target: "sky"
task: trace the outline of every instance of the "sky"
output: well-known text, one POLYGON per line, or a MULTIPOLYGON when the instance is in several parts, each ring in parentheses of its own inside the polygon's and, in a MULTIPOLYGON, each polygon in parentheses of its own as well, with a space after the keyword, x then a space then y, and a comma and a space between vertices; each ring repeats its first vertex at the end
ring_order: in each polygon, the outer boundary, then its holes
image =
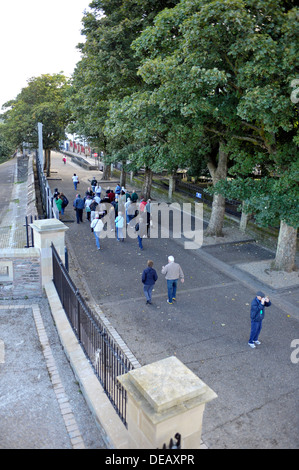
POLYGON ((20 93, 22 88, 26 87, 30 78, 37 77, 43 74, 51 74, 63 72, 67 76, 71 76, 77 63, 80 59, 80 51, 76 48, 77 44, 84 41, 84 36, 81 35, 82 21, 84 10, 88 10, 89 0, 12 0, 0 0, 0 54, 1 62, 0 85, 0 114, 2 105, 6 102, 15 98, 20 93))

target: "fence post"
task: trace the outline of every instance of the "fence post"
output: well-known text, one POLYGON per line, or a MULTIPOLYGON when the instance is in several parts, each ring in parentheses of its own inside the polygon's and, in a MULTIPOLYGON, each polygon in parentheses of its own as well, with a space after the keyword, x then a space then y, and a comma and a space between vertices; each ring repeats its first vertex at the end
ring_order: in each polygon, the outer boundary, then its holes
POLYGON ((80 295, 78 288, 75 293, 75 294, 77 301, 77 330, 78 340, 81 344, 81 325, 80 308, 79 294, 80 295))
POLYGON ((40 220, 36 220, 30 225, 34 232, 35 247, 40 249, 41 259, 42 283, 43 286, 49 282, 51 282, 53 278, 52 253, 51 244, 53 243, 62 261, 65 262, 65 233, 68 227, 60 221, 56 219, 42 219, 40 220))
POLYGON ((127 420, 129 436, 129 448, 136 449, 162 449, 164 444, 174 436, 180 436, 180 443, 181 449, 200 449, 203 413, 206 403, 217 397, 216 393, 211 389, 180 361, 175 357, 170 357, 131 371, 124 375, 118 377, 118 380, 127 392, 127 420))

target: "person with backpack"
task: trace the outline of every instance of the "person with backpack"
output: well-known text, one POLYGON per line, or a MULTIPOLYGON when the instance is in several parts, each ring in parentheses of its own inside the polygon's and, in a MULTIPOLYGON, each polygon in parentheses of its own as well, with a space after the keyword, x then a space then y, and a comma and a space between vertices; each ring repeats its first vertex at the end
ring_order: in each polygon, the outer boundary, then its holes
POLYGON ((61 192, 59 197, 60 197, 62 201, 61 208, 61 215, 64 215, 64 211, 67 206, 69 202, 66 196, 62 193, 61 192))

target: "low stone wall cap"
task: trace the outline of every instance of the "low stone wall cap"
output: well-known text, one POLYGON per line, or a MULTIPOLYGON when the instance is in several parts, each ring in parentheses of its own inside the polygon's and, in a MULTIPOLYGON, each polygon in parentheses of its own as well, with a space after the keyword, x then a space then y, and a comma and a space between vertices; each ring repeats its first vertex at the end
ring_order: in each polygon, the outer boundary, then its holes
POLYGON ((208 386, 177 358, 173 356, 167 358, 131 371, 127 375, 131 383, 135 386, 145 399, 149 402, 156 412, 164 411, 174 406, 179 405, 204 393, 207 391, 208 386))

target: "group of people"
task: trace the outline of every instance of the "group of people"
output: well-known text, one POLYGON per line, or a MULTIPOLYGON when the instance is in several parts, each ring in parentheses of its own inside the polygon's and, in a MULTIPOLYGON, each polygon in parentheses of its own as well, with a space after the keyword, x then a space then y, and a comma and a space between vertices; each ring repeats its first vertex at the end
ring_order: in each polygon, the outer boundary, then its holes
MULTIPOLYGON (((100 234, 105 225, 101 219, 108 213, 111 231, 116 231, 117 241, 124 241, 123 229, 126 223, 128 228, 136 230, 139 247, 142 251, 143 247, 142 241, 144 237, 147 237, 151 219, 150 214, 151 200, 146 201, 143 197, 139 202, 139 198, 135 190, 131 193, 124 188, 117 184, 114 191, 110 188, 107 189, 104 195, 101 187, 94 177, 83 198, 78 193, 73 203, 76 214, 77 223, 83 222, 83 212, 86 211, 86 218, 90 223, 91 230, 94 234, 96 242, 97 249, 100 250, 100 234)), ((251 303, 250 315, 251 321, 251 329, 248 344, 253 349, 260 344, 259 338, 265 313, 265 308, 270 306, 271 302, 267 296, 259 290, 251 303)), ((174 262, 174 257, 169 255, 167 265, 163 266, 161 272, 165 277, 167 284, 167 303, 171 305, 176 301, 176 294, 178 281, 184 282, 184 274, 180 265, 174 262)), ((155 284, 158 279, 157 273, 153 266, 153 261, 148 259, 147 266, 143 271, 141 279, 146 300, 146 304, 152 304, 152 292, 155 284)), ((56 188, 53 197, 60 214, 64 215, 64 210, 68 203, 67 197, 56 188)), ((74 173, 73 180, 75 190, 79 181, 78 176, 74 173)))
POLYGON ((58 191, 58 188, 55 188, 53 196, 53 199, 59 212, 59 217, 60 219, 60 215, 64 215, 64 211, 67 206, 69 202, 67 198, 63 193, 58 191))
POLYGON ((149 230, 151 217, 150 216, 151 200, 140 199, 136 191, 129 192, 118 184, 114 190, 109 187, 105 192, 94 177, 83 198, 80 194, 77 194, 73 204, 76 214, 76 220, 78 224, 83 221, 83 213, 86 212, 86 220, 90 222, 91 231, 94 233, 97 249, 101 250, 100 241, 100 233, 108 219, 107 230, 115 231, 116 235, 117 241, 124 242, 124 229, 125 225, 136 232, 140 250, 143 250, 143 238, 147 237, 149 230), (101 219, 107 215, 108 215, 104 222, 101 219))
MULTIPOLYGON (((173 304, 176 300, 176 295, 178 280, 180 279, 183 284, 184 282, 184 274, 180 265, 174 262, 174 256, 168 256, 168 264, 162 267, 161 273, 165 275, 165 278, 167 282, 167 291, 168 295, 167 302, 169 304, 173 304)), ((152 304, 152 293, 156 280, 157 282, 158 276, 156 271, 153 267, 153 260, 148 260, 147 264, 147 268, 144 269, 141 280, 142 280, 144 293, 146 300, 146 304, 152 304)))

